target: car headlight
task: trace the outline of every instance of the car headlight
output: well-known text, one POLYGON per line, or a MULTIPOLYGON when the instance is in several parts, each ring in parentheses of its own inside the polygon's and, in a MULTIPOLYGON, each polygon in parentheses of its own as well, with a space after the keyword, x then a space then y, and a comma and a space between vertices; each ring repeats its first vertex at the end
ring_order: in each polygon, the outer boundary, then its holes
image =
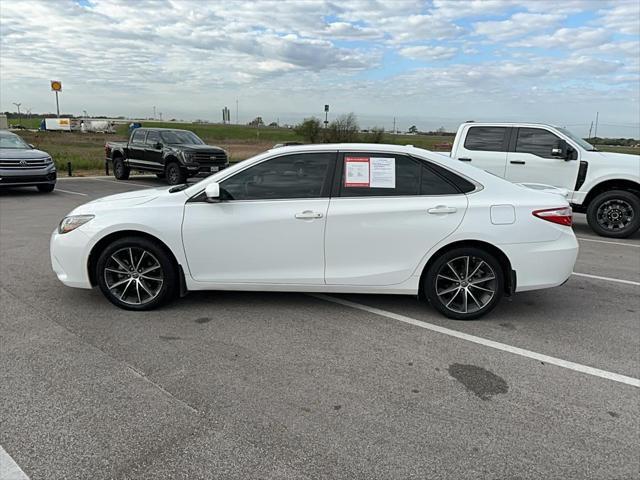
POLYGON ((51 164, 52 162, 53 164, 53 161, 51 157, 47 157, 45 158, 44 159, 44 163, 47 165, 51 164))
POLYGON ((94 215, 71 215, 63 218, 58 227, 58 234, 64 234, 72 231, 88 222, 94 218, 94 215))
POLYGON ((182 157, 186 164, 192 162, 193 158, 192 154, 189 152, 183 151, 182 153, 182 157))

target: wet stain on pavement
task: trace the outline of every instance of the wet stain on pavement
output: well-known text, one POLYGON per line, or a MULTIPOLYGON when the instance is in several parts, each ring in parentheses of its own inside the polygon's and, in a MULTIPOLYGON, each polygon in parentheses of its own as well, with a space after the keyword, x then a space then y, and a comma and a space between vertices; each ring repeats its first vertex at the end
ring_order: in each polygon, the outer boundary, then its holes
POLYGON ((611 417, 616 418, 620 416, 621 415, 613 411, 609 411, 607 412, 611 417))
POLYGON ((502 327, 508 330, 516 330, 516 328, 512 323, 506 322, 505 322, 498 324, 502 327))
POLYGON ((201 317, 203 318, 198 318, 194 320, 194 322, 199 324, 203 324, 207 323, 211 321, 211 318, 207 317, 201 317))
POLYGON ((169 336, 161 335, 160 334, 159 339, 167 341, 176 340, 180 340, 181 338, 182 337, 174 336, 169 336))
POLYGON ((474 365, 460 364, 456 363, 449 366, 448 371, 451 376, 464 385, 466 389, 473 393, 479 398, 483 400, 488 400, 494 395, 507 393, 508 386, 505 380, 492 372, 483 368, 474 365))
POLYGON ((336 411, 340 410, 343 407, 340 405, 335 405, 334 404, 333 409, 336 411))

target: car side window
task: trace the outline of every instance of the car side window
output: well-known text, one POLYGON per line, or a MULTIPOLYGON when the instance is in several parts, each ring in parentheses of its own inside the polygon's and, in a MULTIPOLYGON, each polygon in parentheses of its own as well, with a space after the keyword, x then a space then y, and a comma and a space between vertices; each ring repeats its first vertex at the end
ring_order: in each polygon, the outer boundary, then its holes
POLYGON ((311 153, 307 153, 287 155, 267 160, 240 172, 221 182, 221 195, 223 200, 259 200, 305 198, 321 198, 325 192, 330 181, 329 174, 332 170, 331 166, 335 159, 335 153, 311 153))
POLYGON ((432 166, 423 165, 421 175, 421 186, 420 191, 421 195, 451 195, 461 193, 456 186, 455 186, 436 172, 432 166))
POLYGON ((468 150, 506 152, 507 150, 507 135, 508 129, 505 127, 478 127, 469 127, 465 140, 464 147, 468 150))
POLYGON ((340 197, 379 196, 396 196, 419 195, 420 189, 420 162, 405 155, 370 153, 357 152, 359 153, 345 153, 342 164, 342 179, 340 187, 340 197), (360 181, 360 175, 364 180, 360 181))
POLYGON ((146 132, 146 130, 136 129, 133 134, 131 141, 134 143, 144 143, 144 139, 146 132))
POLYGON ((160 137, 159 132, 155 131, 149 131, 149 132, 146 138, 146 142, 144 142, 148 145, 155 146, 156 144, 160 142, 160 137))
POLYGON ((522 153, 528 153, 545 158, 558 158, 551 155, 551 151, 559 145, 560 138, 554 134, 546 130, 538 128, 519 128, 515 151, 522 153))

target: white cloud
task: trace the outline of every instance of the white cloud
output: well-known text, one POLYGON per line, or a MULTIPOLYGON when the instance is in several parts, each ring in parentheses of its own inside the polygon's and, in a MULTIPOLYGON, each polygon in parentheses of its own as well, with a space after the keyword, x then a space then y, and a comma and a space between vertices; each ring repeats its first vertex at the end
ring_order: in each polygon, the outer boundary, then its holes
POLYGON ((577 28, 561 28, 549 35, 543 35, 533 36, 520 41, 513 44, 513 46, 558 49, 569 49, 574 50, 594 47, 600 45, 609 41, 611 36, 610 32, 602 28, 579 27, 577 28))
POLYGON ((516 13, 506 20, 494 21, 486 21, 474 23, 474 30, 477 35, 481 35, 486 37, 491 41, 498 42, 524 36, 533 32, 546 30, 557 26, 564 16, 557 14, 529 13, 516 13))
POLYGON ((457 49, 452 47, 436 46, 414 46, 410 47, 406 47, 399 50, 399 53, 405 57, 417 60, 428 61, 449 59, 455 56, 457 49))

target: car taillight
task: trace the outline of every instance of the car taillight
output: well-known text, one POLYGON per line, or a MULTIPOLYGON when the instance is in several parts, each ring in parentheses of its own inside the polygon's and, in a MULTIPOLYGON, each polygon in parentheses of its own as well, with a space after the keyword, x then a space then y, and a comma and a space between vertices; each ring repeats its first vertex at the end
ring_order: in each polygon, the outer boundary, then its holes
POLYGON ((532 212, 534 216, 550 222, 566 226, 572 226, 572 211, 571 207, 559 207, 561 208, 556 208, 537 210, 532 212))

